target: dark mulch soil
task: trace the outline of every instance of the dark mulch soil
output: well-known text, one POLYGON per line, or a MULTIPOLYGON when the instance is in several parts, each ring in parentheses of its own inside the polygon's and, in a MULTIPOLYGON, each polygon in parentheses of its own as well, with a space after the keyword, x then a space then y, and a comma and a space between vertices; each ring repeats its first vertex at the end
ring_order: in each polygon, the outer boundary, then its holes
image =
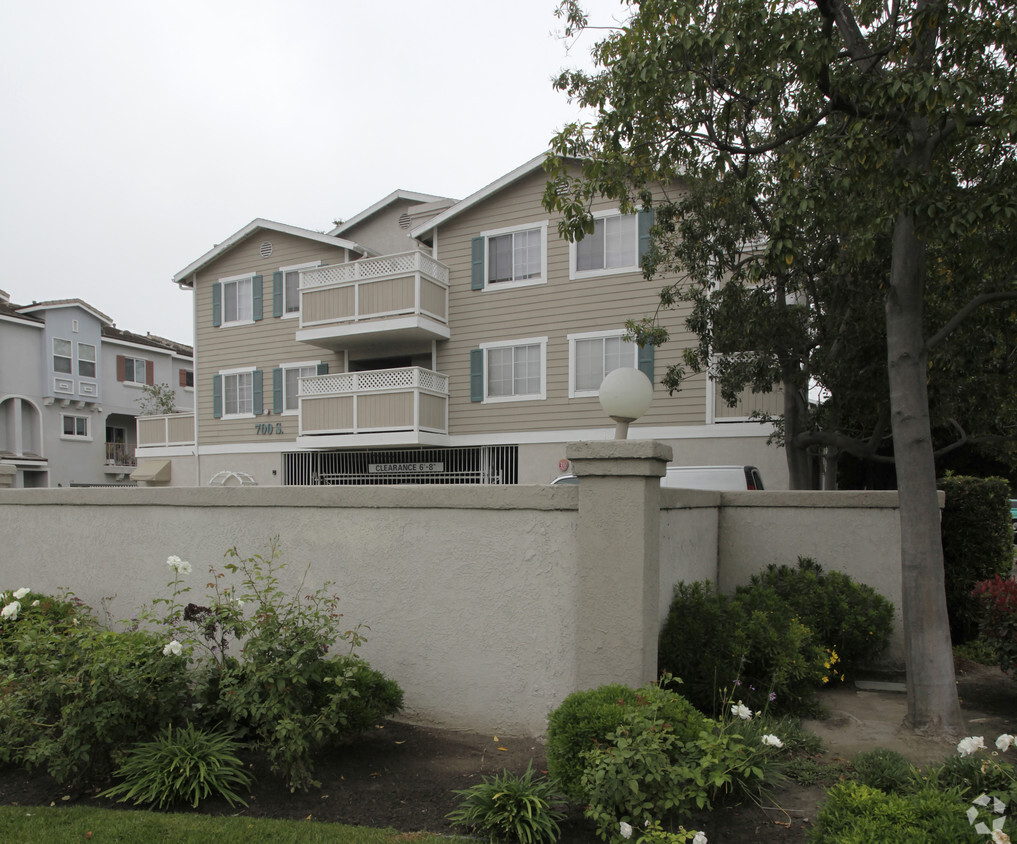
MULTIPOLYGON (((522 774, 531 761, 538 772, 545 769, 544 747, 534 740, 455 732, 388 721, 317 762, 316 774, 322 784, 320 789, 291 794, 259 759, 251 762, 257 781, 249 796, 249 808, 232 808, 224 803, 205 803, 203 812, 279 818, 304 819, 416 831, 452 832, 445 816, 458 804, 454 793, 506 768, 522 774)), ((824 794, 822 788, 790 784, 775 795, 776 805, 759 806, 750 802, 722 807, 694 819, 689 827, 705 830, 711 842, 737 842, 741 844, 803 844, 824 794)), ((20 769, 0 768, 0 805, 95 805, 121 808, 125 806, 95 796, 101 787, 72 791, 43 775, 29 775, 20 769)), ((957 667, 960 691, 965 704, 977 702, 981 712, 1001 708, 1000 715, 1012 716, 1017 698, 1012 680, 986 679, 985 673, 957 667)), ((572 807, 572 814, 563 825, 563 843, 572 844, 597 840, 582 817, 581 807, 572 807)))

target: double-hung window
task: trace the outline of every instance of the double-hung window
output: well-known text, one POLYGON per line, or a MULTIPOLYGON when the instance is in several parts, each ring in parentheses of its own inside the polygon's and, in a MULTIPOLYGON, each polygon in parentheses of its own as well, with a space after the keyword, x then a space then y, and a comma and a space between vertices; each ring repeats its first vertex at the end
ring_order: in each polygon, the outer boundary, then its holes
POLYGON ((484 344, 471 352, 471 400, 487 402, 545 399, 546 346, 547 337, 484 344))
POLYGON ((608 373, 619 368, 639 368, 646 372, 646 359, 649 354, 649 375, 652 382, 652 347, 647 347, 649 351, 644 350, 642 354, 636 344, 625 339, 625 330, 619 330, 571 334, 567 336, 569 347, 569 397, 598 396, 601 382, 608 373))
POLYGON ((274 411, 278 413, 291 414, 297 413, 299 409, 299 378, 321 374, 327 370, 327 366, 323 366, 319 361, 311 362, 284 365, 275 370, 273 374, 273 384, 274 396, 273 401, 274 411))
POLYGON ((535 224, 529 224, 483 233, 472 241, 472 267, 471 288, 475 290, 500 289, 544 283, 547 275, 546 262, 547 221, 535 224))
POLYGON ((237 418, 249 418, 264 413, 262 388, 263 372, 253 367, 240 369, 224 370, 213 376, 213 417, 218 419, 237 418))
POLYGON ((303 264, 283 267, 273 274, 273 317, 287 317, 298 316, 300 309, 300 271, 319 266, 320 262, 313 262, 303 264))
POLYGON ((644 212, 623 215, 616 211, 594 213, 594 231, 570 246, 570 272, 572 278, 578 278, 635 272, 639 270, 640 260, 649 245, 649 230, 652 223, 652 212, 644 212))
POLYGON ((80 377, 96 378, 96 348, 93 344, 78 343, 78 373, 80 377))
POLYGON ((253 321, 252 278, 246 278, 222 283, 223 324, 253 321))
POLYGON ((244 274, 246 275, 222 278, 212 285, 212 322, 214 327, 250 324, 262 319, 262 275, 244 274))
POLYGON ((70 374, 72 371, 72 345, 70 340, 55 338, 53 340, 53 372, 70 374))

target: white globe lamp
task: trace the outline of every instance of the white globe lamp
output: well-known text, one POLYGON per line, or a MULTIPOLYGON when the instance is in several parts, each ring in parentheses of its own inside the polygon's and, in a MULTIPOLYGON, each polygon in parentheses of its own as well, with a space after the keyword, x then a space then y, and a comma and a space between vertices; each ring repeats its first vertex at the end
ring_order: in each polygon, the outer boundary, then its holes
POLYGON ((620 368, 611 371, 602 381, 599 392, 600 403, 605 413, 616 422, 615 439, 626 439, 629 425, 633 421, 637 419, 647 411, 652 401, 653 387, 649 379, 640 370, 631 368, 620 368))

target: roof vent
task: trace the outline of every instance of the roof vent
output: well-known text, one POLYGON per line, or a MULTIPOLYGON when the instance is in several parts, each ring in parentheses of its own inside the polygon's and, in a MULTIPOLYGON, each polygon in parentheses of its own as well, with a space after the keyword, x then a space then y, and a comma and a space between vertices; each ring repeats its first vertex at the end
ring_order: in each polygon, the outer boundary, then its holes
POLYGON ((410 227, 412 220, 411 216, 408 213, 404 212, 400 216, 398 222, 400 228, 404 230, 408 229, 410 227))
POLYGON ((260 252, 262 257, 267 258, 272 254, 273 249, 272 242, 266 241, 261 244, 260 248, 260 252))

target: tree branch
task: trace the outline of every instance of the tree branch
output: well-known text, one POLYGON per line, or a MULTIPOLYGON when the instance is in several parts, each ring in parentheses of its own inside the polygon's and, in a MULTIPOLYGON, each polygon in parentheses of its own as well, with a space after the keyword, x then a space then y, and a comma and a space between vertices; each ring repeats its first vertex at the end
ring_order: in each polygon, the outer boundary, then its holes
MULTIPOLYGON (((1017 300, 1017 290, 981 294, 973 298, 965 305, 937 332, 926 342, 926 349, 930 350, 943 340, 965 320, 983 305, 1001 301, 1017 300)), ((1011 284, 1015 279, 1011 277, 1011 284)))

